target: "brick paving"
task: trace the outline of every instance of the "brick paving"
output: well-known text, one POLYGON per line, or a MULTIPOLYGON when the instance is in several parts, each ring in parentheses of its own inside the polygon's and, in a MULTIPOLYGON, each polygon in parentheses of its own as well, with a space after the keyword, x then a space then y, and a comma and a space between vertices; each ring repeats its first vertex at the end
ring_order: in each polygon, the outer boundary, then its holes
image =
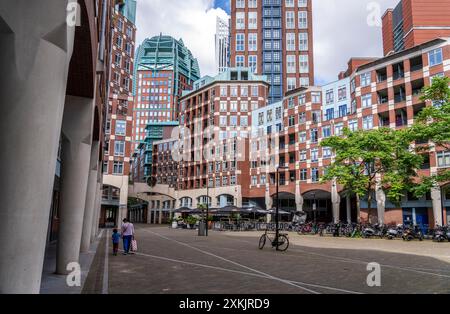
MULTIPOLYGON (((214 293, 233 294, 265 294, 358 293, 450 293, 450 243, 440 243, 424 242, 404 243, 400 241, 308 237, 290 234, 291 245, 287 252, 281 253, 267 247, 263 250, 258 249, 258 239, 262 232, 228 233, 211 231, 209 237, 198 237, 196 230, 174 230, 167 227, 153 227, 146 225, 137 225, 136 230, 139 249, 137 254, 129 256, 113 256, 111 251, 108 256, 108 293, 195 294, 210 294, 214 293), (371 261, 381 264, 381 287, 369 287, 365 281, 369 273, 366 268, 371 261)), ((104 279, 98 274, 103 273, 104 245, 101 245, 88 277, 85 293, 101 293, 102 289, 99 281, 104 279)))

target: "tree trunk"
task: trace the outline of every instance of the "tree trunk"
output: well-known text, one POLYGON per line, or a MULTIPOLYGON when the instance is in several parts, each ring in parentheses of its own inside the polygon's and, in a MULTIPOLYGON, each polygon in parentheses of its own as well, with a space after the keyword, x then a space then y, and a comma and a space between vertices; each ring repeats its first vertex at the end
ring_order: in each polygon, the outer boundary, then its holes
POLYGON ((356 212, 357 218, 357 223, 360 223, 361 221, 360 214, 361 216, 361 207, 360 198, 358 194, 356 194, 356 200, 357 214, 356 212))
POLYGON ((369 189, 368 199, 367 197, 368 205, 368 209, 367 207, 368 213, 368 221, 370 224, 371 212, 372 208, 371 210, 372 195, 370 190, 369 189))

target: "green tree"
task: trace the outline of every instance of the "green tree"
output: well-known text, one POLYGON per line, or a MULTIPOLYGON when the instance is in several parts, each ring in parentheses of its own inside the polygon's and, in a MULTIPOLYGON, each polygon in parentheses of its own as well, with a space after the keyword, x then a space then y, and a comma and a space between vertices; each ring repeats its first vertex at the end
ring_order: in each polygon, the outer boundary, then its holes
MULTIPOLYGON (((436 77, 432 80, 432 85, 424 88, 421 100, 432 102, 432 106, 425 107, 418 115, 414 125, 409 131, 410 141, 432 142, 432 145, 423 144, 417 146, 416 151, 419 153, 429 153, 433 146, 438 150, 441 149, 450 150, 450 80, 447 76, 442 78, 436 77)), ((413 190, 418 197, 422 197, 434 187, 440 185, 438 183, 450 181, 450 170, 444 169, 430 176, 422 176, 419 184, 416 185, 413 190)))
POLYGON ((335 136, 322 141, 321 146, 332 148, 335 153, 335 160, 327 169, 322 179, 322 183, 335 180, 351 195, 356 195, 357 200, 358 220, 360 211, 360 198, 366 198, 368 203, 368 213, 371 214, 373 197, 378 186, 392 202, 399 203, 405 191, 409 190, 412 184, 412 179, 416 174, 416 170, 423 162, 423 158, 410 149, 410 140, 407 132, 403 130, 396 131, 388 128, 382 128, 373 130, 352 132, 346 128, 342 137, 335 136))

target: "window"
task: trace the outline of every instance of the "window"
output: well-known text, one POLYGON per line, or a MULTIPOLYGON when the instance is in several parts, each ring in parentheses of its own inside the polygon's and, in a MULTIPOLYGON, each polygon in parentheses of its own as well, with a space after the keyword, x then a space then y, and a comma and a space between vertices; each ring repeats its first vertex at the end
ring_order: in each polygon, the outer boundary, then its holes
POLYGON ((245 13, 243 12, 237 12, 236 15, 236 29, 245 29, 245 13))
POLYGON ((230 183, 230 185, 236 185, 236 176, 231 176, 230 183))
POLYGON ((240 119, 240 125, 244 127, 248 126, 248 117, 244 116, 241 116, 240 119))
POLYGON ((244 56, 238 55, 236 57, 236 67, 245 67, 245 65, 244 56))
POLYGON ((300 112, 299 115, 299 124, 303 124, 306 123, 306 113, 304 112, 300 112))
POLYGON ((296 56, 294 55, 287 55, 287 73, 296 73, 296 56))
POLYGON ((220 116, 219 123, 220 126, 223 127, 227 126, 227 117, 225 116, 220 116))
POLYGON ((348 126, 349 130, 353 132, 358 130, 358 122, 355 118, 355 120, 351 120, 348 122, 348 126))
POLYGON ((114 61, 116 65, 120 67, 121 63, 121 56, 122 58, 121 54, 117 53, 116 55, 115 53, 115 57, 114 61))
POLYGON ((236 3, 236 8, 245 8, 245 0, 237 0, 236 3))
POLYGON ((260 183, 261 185, 265 185, 267 181, 266 179, 266 175, 261 175, 260 178, 260 183))
POLYGON ((230 116, 230 126, 237 126, 237 116, 230 116))
POLYGON ((361 85, 362 87, 369 86, 371 83, 371 72, 366 72, 368 73, 361 74, 360 77, 361 81, 361 85))
POLYGON ((317 143, 318 141, 318 130, 316 129, 312 129, 310 132, 311 142, 313 143, 317 143))
POLYGON ((324 147, 323 150, 323 158, 331 158, 332 156, 332 152, 331 148, 328 147, 324 147))
POLYGON ((287 33, 286 36, 286 50, 289 51, 295 51, 295 33, 287 33))
POLYGON ((237 112, 237 103, 236 101, 232 101, 231 103, 230 101, 230 112, 237 112))
POLYGON ((221 86, 220 91, 220 96, 223 97, 225 96, 226 98, 227 94, 227 87, 225 86, 221 86))
POLYGON ((331 127, 329 126, 324 126, 322 129, 323 134, 323 138, 326 138, 331 137, 332 133, 331 135, 331 127))
POLYGON ((289 126, 290 127, 295 126, 295 116, 289 116, 288 120, 289 126))
POLYGON ((285 0, 285 6, 288 7, 294 7, 294 0, 285 0))
POLYGON ((363 117, 363 129, 365 130, 369 130, 373 128, 373 116, 371 115, 369 116, 363 117))
POLYGON ((300 172, 300 181, 307 181, 307 169, 301 169, 300 172))
POLYGON ((440 49, 436 49, 430 52, 429 53, 429 64, 430 66, 434 66, 442 63, 443 61, 442 48, 438 48, 440 49))
POLYGON ((338 89, 338 101, 341 101, 346 99, 347 95, 346 96, 347 90, 348 89, 344 86, 338 89))
POLYGON ((299 50, 302 51, 308 51, 308 33, 301 32, 303 33, 299 33, 299 50))
POLYGON ((123 174, 123 162, 114 161, 113 166, 113 174, 123 174))
POLYGON ((307 95, 303 94, 299 96, 298 101, 299 105, 303 105, 306 104, 306 96, 307 95))
POLYGON ((237 86, 233 86, 230 88, 231 96, 232 97, 237 97, 238 95, 238 90, 237 86))
POLYGON ((257 56, 255 55, 250 55, 248 58, 248 66, 251 70, 251 72, 256 73, 257 71, 257 56))
POLYGON ((437 161, 438 167, 442 168, 446 167, 450 167, 450 151, 444 151, 446 152, 441 152, 437 153, 437 161))
POLYGON ((240 91, 242 97, 248 97, 248 86, 241 86, 240 91))
POLYGON ((220 101, 220 112, 227 112, 228 108, 227 110, 227 103, 226 101, 222 101, 221 103, 220 101))
POLYGON ((301 152, 300 150, 300 161, 306 161, 307 159, 307 152, 306 150, 302 150, 301 152))
POLYGON ((299 142, 301 143, 305 143, 306 141, 306 132, 300 132, 299 135, 299 142))
POLYGON ((243 34, 236 34, 236 51, 244 51, 245 49, 245 35, 243 34))
POLYGON ((312 182, 318 182, 320 179, 319 173, 319 169, 317 168, 312 168, 311 171, 311 178, 312 182))
POLYGON ((362 106, 363 108, 367 108, 372 106, 372 96, 371 94, 367 94, 362 96, 362 106))
POLYGON ((257 176, 252 176, 251 179, 251 185, 253 186, 257 186, 258 182, 257 184, 257 176))
POLYGON ((311 161, 313 162, 317 162, 319 158, 319 152, 317 148, 313 149, 311 151, 311 161))
POLYGON ((308 25, 307 11, 299 11, 298 14, 298 28, 301 29, 305 29, 309 26, 308 25))
POLYGON ((120 120, 116 120, 116 135, 120 135, 122 136, 126 135, 126 121, 120 120))
POLYGON ((298 0, 298 7, 307 7, 307 0, 298 0))
POLYGON ((248 7, 251 8, 257 8, 257 0, 248 0, 248 7))
POLYGON ((309 59, 308 55, 300 55, 299 57, 300 73, 309 73, 309 59))
POLYGON ((295 12, 291 11, 287 11, 286 14, 286 29, 294 29, 295 27, 295 12))
POLYGON ((257 12, 249 12, 248 15, 248 28, 251 29, 257 29, 257 12))
POLYGON ((294 90, 296 87, 296 78, 287 78, 287 88, 288 92, 290 90, 294 90))
POLYGON ((332 89, 326 91, 326 104, 330 104, 334 103, 334 90, 332 89))
POLYGON ((115 141, 114 150, 114 155, 117 156, 124 156, 125 150, 125 142, 123 141, 115 141))
POLYGON ((275 119, 278 120, 282 118, 282 109, 281 107, 277 107, 275 113, 276 111, 276 115, 275 119))
POLYGON ((343 133, 343 125, 341 122, 340 124, 336 124, 335 127, 335 135, 337 136, 341 136, 343 133))
POLYGON ((259 93, 258 92, 258 86, 252 86, 252 97, 258 97, 259 93))
POLYGON ((240 107, 240 111, 243 112, 247 112, 248 110, 248 102, 241 102, 240 107))
POLYGON ((250 33, 248 36, 248 51, 257 51, 257 34, 255 33, 250 33))

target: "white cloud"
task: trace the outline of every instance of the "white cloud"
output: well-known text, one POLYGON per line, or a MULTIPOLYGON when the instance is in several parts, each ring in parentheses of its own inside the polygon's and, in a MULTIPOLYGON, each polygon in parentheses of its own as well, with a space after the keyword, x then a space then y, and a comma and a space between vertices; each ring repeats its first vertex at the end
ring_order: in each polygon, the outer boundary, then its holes
POLYGON ((314 55, 316 84, 320 85, 324 83, 337 80, 338 73, 343 70, 346 70, 347 63, 351 57, 381 57, 383 53, 382 46, 382 32, 381 27, 369 26, 368 19, 369 14, 377 14, 380 19, 387 8, 395 6, 400 0, 313 0, 314 55), (378 6, 379 12, 374 11, 378 6))
MULTIPOLYGON (((368 25, 367 18, 370 13, 367 8, 369 4, 379 5, 381 16, 388 7, 394 7, 400 0, 313 0, 314 22, 314 44, 316 85, 336 80, 339 72, 346 69, 347 62, 351 57, 382 56, 382 41, 381 28, 368 25)), ((213 8, 213 0, 138 0, 137 24, 138 30, 138 45, 146 38, 161 34, 170 35, 177 39, 182 38, 185 44, 199 61, 202 75, 216 75, 214 55, 215 57, 214 37, 216 25, 216 15, 224 19, 230 18, 224 10, 213 8)))
POLYGON ((205 75, 216 75, 215 64, 215 50, 214 37, 216 30, 216 16, 228 20, 228 15, 223 9, 213 9, 213 0, 139 0, 137 11, 137 44, 142 43, 145 38, 149 38, 160 34, 169 35, 177 39, 182 38, 184 43, 187 47, 199 61, 202 76, 205 75))

